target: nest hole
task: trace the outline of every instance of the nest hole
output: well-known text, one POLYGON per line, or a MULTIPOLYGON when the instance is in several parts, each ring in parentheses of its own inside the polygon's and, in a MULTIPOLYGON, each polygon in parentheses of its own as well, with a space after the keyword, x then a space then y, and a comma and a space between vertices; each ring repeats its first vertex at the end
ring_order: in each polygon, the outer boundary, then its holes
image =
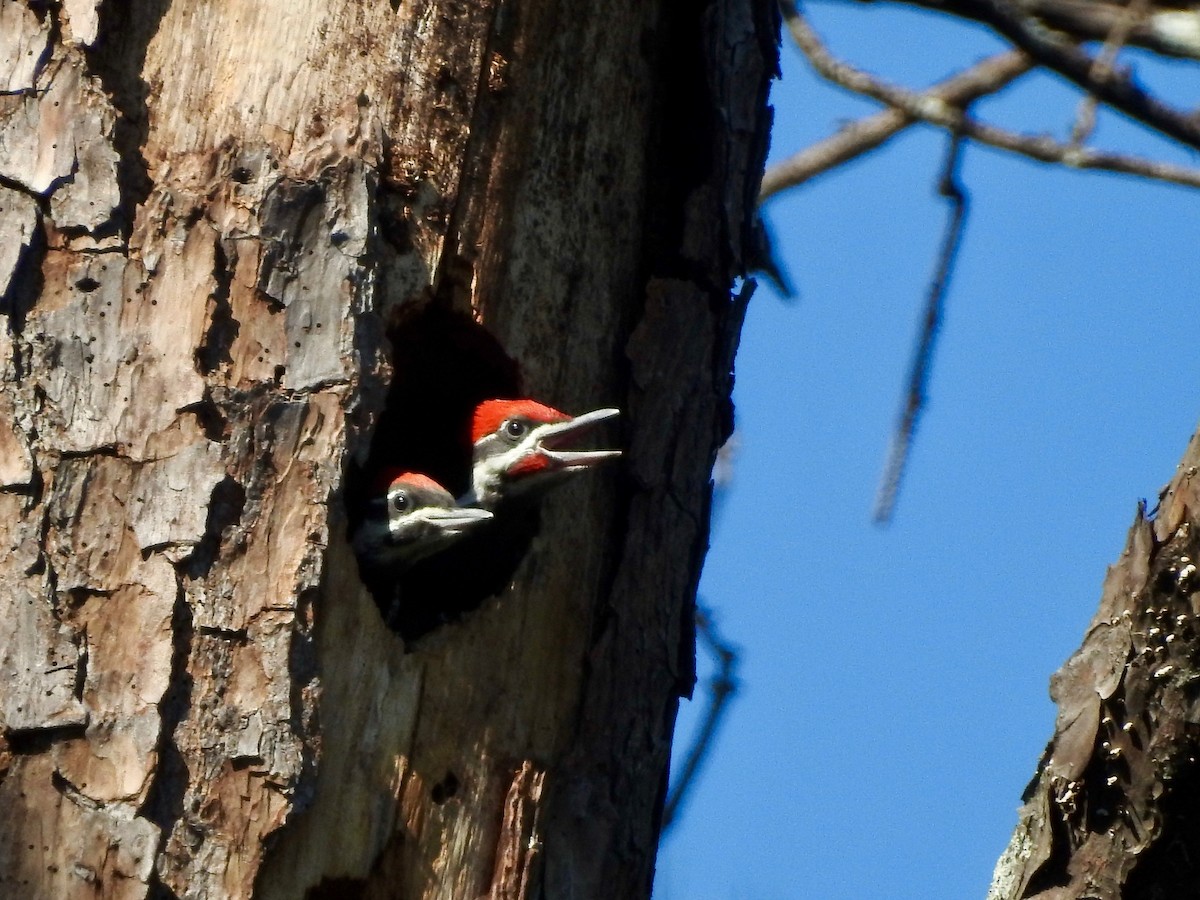
MULTIPOLYGON (((347 481, 347 522, 352 536, 360 524, 369 499, 383 489, 388 473, 399 470, 423 474, 443 485, 454 497, 461 497, 470 486, 472 444, 471 425, 475 407, 486 399, 521 396, 520 369, 485 328, 466 316, 430 305, 399 320, 387 333, 393 349, 393 379, 377 423, 365 465, 350 472, 347 481)), ((369 560, 359 559, 360 573, 387 625, 403 637, 407 645, 443 624, 454 621, 506 587, 538 528, 536 509, 506 517, 503 528, 491 526, 461 538, 459 542, 403 571, 373 570, 369 560)))

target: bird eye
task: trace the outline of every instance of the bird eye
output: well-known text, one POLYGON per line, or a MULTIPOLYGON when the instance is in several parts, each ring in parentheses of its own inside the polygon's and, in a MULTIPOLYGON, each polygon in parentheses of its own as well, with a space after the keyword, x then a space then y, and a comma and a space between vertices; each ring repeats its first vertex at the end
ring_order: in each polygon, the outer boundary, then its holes
POLYGON ((528 430, 528 424, 519 419, 510 419, 504 423, 503 430, 508 436, 516 438, 522 437, 528 430))
POLYGON ((392 495, 391 503, 393 510, 399 513, 404 513, 409 511, 412 505, 410 497, 406 491, 398 491, 392 495))

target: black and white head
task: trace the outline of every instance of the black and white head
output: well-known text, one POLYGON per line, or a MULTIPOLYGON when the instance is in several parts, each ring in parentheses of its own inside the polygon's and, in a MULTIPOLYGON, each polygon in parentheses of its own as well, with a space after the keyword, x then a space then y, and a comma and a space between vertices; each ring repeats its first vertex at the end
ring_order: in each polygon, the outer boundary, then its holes
POLYGON ((484 509, 459 507, 451 494, 433 479, 419 473, 402 472, 385 476, 386 492, 369 500, 365 517, 353 540, 355 551, 373 565, 406 567, 441 550, 492 517, 492 513, 484 509))
POLYGON ((472 430, 473 452, 472 490, 461 502, 492 509, 502 500, 545 488, 565 474, 582 471, 604 461, 621 456, 620 450, 579 450, 563 449, 602 422, 618 416, 619 410, 610 408, 600 409, 573 417, 533 400, 498 400, 483 401, 475 410, 472 430))

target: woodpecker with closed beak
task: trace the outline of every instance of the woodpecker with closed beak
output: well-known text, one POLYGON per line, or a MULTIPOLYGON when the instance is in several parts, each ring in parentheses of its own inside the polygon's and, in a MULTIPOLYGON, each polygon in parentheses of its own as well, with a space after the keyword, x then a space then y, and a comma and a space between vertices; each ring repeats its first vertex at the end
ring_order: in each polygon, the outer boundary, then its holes
POLYGON ((606 460, 619 457, 622 451, 565 449, 600 423, 618 416, 620 410, 612 408, 599 409, 573 417, 553 408, 529 399, 512 400, 495 399, 484 401, 475 408, 472 427, 473 457, 471 491, 459 500, 459 505, 492 509, 513 497, 528 497, 547 488, 569 473, 580 472, 606 460))
POLYGON ((386 473, 380 482, 387 485, 383 495, 372 498, 366 504, 365 516, 353 539, 353 546, 361 561, 376 570, 384 570, 394 574, 445 548, 493 516, 490 511, 480 508, 460 508, 450 493, 438 483, 425 475, 410 472, 386 473))

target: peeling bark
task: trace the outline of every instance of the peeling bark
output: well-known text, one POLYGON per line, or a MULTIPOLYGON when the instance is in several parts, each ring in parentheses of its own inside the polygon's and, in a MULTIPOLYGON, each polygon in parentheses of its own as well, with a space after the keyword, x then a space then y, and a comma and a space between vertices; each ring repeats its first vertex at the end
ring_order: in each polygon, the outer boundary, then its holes
POLYGON ((1051 695, 1059 707, 1054 735, 1026 792, 1015 835, 997 866, 988 898, 1142 898, 1195 896, 1200 879, 1200 834, 1195 813, 1200 742, 1200 670, 1200 579, 1195 561, 1200 559, 1200 435, 1196 435, 1152 517, 1140 506, 1121 559, 1108 570, 1098 610, 1080 647, 1051 680, 1051 695))
MULTIPOLYGON (((0 894, 27 897, 647 897, 676 704, 692 683, 692 603, 707 538, 711 462, 730 428, 732 359, 749 290, 731 299, 731 280, 742 271, 767 134, 766 87, 775 67, 777 21, 766 0, 611 8, 500 2, 182 4, 71 0, 52 5, 0 0, 0 543, 0 829, 0 894), (377 423, 406 416, 387 406, 390 381, 452 393, 420 354, 394 353, 391 339, 432 311, 453 315, 501 347, 506 358, 490 370, 467 348, 452 366, 467 393, 502 389, 493 372, 513 370, 527 392, 567 409, 622 406, 626 465, 564 487, 542 509, 542 525, 505 591, 408 645, 383 625, 346 541, 346 484, 377 455, 410 451, 372 438, 377 423)), ((401 424, 397 445, 423 440, 401 424)))

